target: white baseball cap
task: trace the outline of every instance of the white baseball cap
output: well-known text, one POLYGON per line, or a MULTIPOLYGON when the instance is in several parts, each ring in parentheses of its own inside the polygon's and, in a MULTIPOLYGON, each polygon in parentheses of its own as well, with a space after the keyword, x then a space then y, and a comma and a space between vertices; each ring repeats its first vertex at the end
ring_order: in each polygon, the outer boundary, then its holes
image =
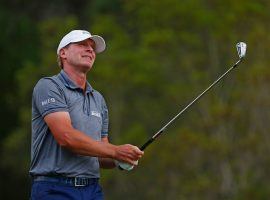
POLYGON ((57 54, 59 54, 60 50, 66 46, 71 43, 79 42, 90 38, 91 39, 95 42, 95 51, 96 53, 100 53, 104 51, 106 47, 105 41, 101 36, 95 35, 91 35, 91 33, 87 31, 83 30, 73 30, 64 36, 60 42, 58 47, 57 50, 57 54))

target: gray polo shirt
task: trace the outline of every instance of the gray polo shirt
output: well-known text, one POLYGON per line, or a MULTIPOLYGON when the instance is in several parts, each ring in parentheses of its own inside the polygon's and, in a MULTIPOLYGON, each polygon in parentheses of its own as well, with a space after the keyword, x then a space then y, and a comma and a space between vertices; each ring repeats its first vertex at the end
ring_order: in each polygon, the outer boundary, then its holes
POLYGON ((87 87, 85 92, 74 83, 63 70, 59 74, 52 77, 47 77, 39 80, 34 89, 32 99, 32 132, 31 155, 31 162, 30 173, 32 176, 41 175, 60 175, 70 177, 80 177, 99 178, 99 163, 97 157, 84 156, 76 154, 60 146, 56 141, 44 120, 45 116, 50 113, 62 111, 69 113, 73 127, 78 130, 86 134, 95 140, 100 141, 102 137, 106 137, 108 134, 108 110, 104 99, 100 93, 93 89, 87 81, 87 87))

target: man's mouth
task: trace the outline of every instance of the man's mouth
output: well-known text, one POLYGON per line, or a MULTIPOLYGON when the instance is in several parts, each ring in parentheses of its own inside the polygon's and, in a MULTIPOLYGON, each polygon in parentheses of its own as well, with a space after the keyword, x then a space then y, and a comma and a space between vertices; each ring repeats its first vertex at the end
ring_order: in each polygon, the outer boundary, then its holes
POLYGON ((93 60, 93 56, 87 55, 81 57, 88 58, 92 61, 93 60))

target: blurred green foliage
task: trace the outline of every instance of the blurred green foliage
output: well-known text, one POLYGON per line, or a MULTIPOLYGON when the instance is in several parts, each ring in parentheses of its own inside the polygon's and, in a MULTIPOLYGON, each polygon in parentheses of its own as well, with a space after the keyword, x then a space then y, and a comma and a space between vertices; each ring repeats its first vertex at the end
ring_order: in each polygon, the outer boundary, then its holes
POLYGON ((103 170, 101 182, 107 199, 240 199, 268 199, 270 194, 270 158, 269 111, 270 101, 269 86, 270 73, 268 60, 270 41, 269 32, 270 2, 265 0, 214 1, 210 0, 144 0, 106 0, 48 1, 41 3, 33 0, 23 1, 5 1, 0 7, 0 21, 2 29, 0 40, 0 53, 2 64, 0 76, 2 91, 0 99, 1 109, 1 126, 0 199, 28 199, 30 188, 30 180, 28 176, 30 157, 31 123, 31 98, 33 86, 42 76, 49 76, 59 72, 56 60, 56 48, 62 36, 72 29, 86 29, 103 36, 107 43, 107 50, 98 56, 95 65, 88 78, 91 84, 105 96, 110 112, 110 139, 115 144, 130 143, 140 146, 180 110, 237 60, 235 45, 238 41, 244 41, 248 44, 247 57, 242 64, 182 117, 169 127, 165 135, 148 148, 137 169, 128 173, 116 170, 103 170))

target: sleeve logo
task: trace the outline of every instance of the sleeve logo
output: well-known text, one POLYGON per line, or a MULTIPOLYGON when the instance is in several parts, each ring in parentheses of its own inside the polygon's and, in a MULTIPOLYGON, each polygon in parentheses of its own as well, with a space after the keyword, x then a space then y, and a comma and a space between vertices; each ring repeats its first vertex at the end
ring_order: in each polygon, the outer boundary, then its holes
POLYGON ((41 102, 42 106, 44 106, 50 103, 51 103, 55 102, 55 98, 49 98, 41 102))

